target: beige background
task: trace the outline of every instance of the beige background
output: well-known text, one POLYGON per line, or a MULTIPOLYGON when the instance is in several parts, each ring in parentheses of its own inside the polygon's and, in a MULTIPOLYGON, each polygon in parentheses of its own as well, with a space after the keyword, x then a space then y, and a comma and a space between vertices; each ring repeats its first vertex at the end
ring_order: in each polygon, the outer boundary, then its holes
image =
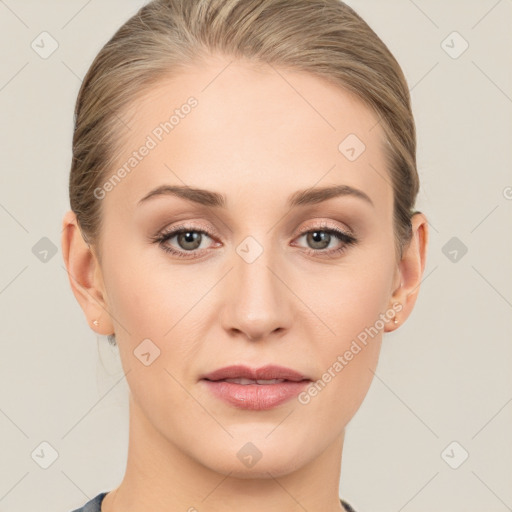
MULTIPOLYGON (((431 241, 425 277, 415 311, 398 331, 386 336, 376 376, 366 400, 347 429, 340 492, 359 512, 500 512, 512 509, 512 345, 511 341, 512 283, 511 261, 512 203, 512 72, 510 63, 512 0, 350 0, 351 4, 383 39, 402 65, 410 86, 418 131, 418 160, 422 186, 417 206, 430 217, 431 241), (470 456, 457 470, 447 465, 459 462, 464 449, 470 456)), ((1 154, 0 222, 2 238, 0 275, 1 341, 0 374, 0 511, 70 511, 100 493, 116 486, 124 474, 127 440, 127 388, 115 350, 89 329, 69 287, 60 251, 61 218, 68 207, 67 192, 74 104, 81 80, 99 49, 122 23, 142 5, 143 0, 0 0, 0 40, 3 61, 0 68, 1 154), (45 30, 59 43, 55 52, 44 60, 30 45, 45 30), (40 466, 51 463, 53 450, 57 459, 46 469, 40 466)))

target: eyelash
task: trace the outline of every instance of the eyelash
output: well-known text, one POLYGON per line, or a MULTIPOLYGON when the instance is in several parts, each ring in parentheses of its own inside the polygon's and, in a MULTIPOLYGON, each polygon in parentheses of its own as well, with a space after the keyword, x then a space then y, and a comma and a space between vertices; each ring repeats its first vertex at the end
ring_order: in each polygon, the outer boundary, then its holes
MULTIPOLYGON (((311 228, 300 230, 298 237, 314 232, 324 232, 335 236, 339 241, 344 243, 339 248, 327 250, 323 249, 316 249, 305 248, 307 254, 315 256, 330 257, 341 255, 349 246, 354 245, 359 241, 355 237, 337 228, 324 225, 311 228)), ((151 240, 154 243, 158 243, 164 251, 180 258, 193 259, 201 257, 201 251, 179 251, 164 243, 180 234, 189 232, 200 233, 211 238, 210 233, 203 229, 196 228, 192 226, 181 225, 175 227, 168 231, 164 231, 152 237, 151 240)))

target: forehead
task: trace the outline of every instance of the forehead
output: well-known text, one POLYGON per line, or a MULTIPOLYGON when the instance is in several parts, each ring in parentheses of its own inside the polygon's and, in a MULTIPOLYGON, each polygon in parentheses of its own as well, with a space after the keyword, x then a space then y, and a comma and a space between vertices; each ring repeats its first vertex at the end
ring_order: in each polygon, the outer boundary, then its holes
POLYGON ((316 76, 303 72, 224 58, 213 59, 164 78, 133 101, 122 117, 129 128, 120 131, 123 149, 111 174, 121 168, 125 169, 122 180, 109 195, 109 202, 122 200, 124 205, 134 205, 152 188, 164 183, 185 185, 219 191, 227 195, 246 195, 245 199, 259 201, 279 197, 284 201, 294 190, 319 185, 344 184, 363 189, 376 201, 390 202, 391 192, 383 150, 384 134, 375 114, 354 95, 316 76))

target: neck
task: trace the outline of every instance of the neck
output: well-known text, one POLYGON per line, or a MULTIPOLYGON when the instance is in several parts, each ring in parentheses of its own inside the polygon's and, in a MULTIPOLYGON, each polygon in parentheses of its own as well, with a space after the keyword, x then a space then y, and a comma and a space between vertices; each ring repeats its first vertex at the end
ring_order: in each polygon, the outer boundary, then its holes
POLYGON ((130 422, 128 456, 125 475, 120 485, 104 497, 101 512, 132 512, 149 509, 154 512, 182 511, 193 512, 233 512, 241 510, 245 512, 280 512, 284 511, 291 512, 340 512, 344 511, 338 496, 344 431, 314 460, 290 473, 277 477, 267 472, 267 477, 255 478, 237 478, 214 471, 188 455, 153 428, 130 395, 130 422))

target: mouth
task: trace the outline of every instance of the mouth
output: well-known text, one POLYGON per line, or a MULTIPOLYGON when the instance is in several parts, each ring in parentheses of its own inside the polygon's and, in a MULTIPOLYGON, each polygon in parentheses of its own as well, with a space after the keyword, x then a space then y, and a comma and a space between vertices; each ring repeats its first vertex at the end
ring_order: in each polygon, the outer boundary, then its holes
POLYGON ((228 379, 223 379, 214 381, 210 380, 210 382, 228 382, 236 384, 245 385, 255 384, 262 385, 268 385, 275 384, 283 382, 292 382, 285 379, 259 379, 255 380, 246 378, 232 378, 228 379))
POLYGON ((263 384, 271 384, 271 382, 265 382, 277 380, 296 382, 304 380, 310 380, 307 376, 296 370, 282 366, 274 365, 268 365, 258 368, 253 368, 243 365, 231 365, 216 370, 207 374, 201 376, 201 379, 213 381, 238 379, 236 380, 248 380, 254 382, 247 382, 246 384, 257 382, 263 384))
POLYGON ((279 366, 271 365, 255 369, 245 366, 237 365, 222 368, 201 377, 201 382, 204 382, 208 390, 217 398, 230 405, 241 409, 252 410, 268 410, 286 402, 302 391, 312 380, 296 370, 279 366))

